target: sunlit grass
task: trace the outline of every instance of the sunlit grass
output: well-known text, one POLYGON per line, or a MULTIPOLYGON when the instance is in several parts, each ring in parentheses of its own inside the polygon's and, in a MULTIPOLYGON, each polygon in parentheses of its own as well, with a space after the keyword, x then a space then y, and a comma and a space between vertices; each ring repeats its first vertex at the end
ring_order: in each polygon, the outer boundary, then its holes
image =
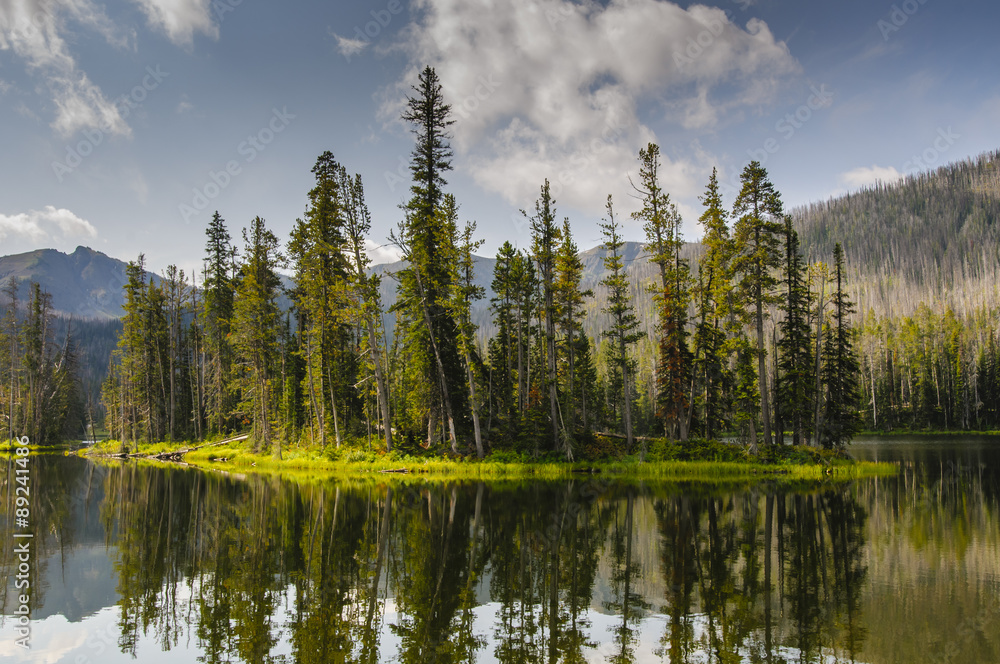
MULTIPOLYGON (((781 454, 788 459, 749 457, 734 447, 702 440, 691 445, 663 444, 651 446, 651 459, 641 462, 635 456, 609 460, 568 463, 547 457, 534 462, 528 455, 500 452, 480 461, 473 457, 413 456, 396 452, 387 453, 350 446, 325 450, 317 446, 294 446, 283 449, 280 460, 272 453, 258 453, 244 442, 207 446, 184 454, 184 462, 200 468, 235 473, 254 473, 278 475, 298 480, 337 478, 379 477, 386 480, 410 477, 457 480, 541 479, 550 480, 596 475, 625 479, 679 481, 726 482, 751 480, 806 481, 848 480, 862 477, 895 475, 899 469, 893 464, 854 461, 819 451, 789 448, 781 454)), ((190 444, 157 443, 129 450, 147 456, 191 448, 190 444)), ((107 441, 79 452, 86 456, 117 455, 121 449, 119 441, 107 441)))

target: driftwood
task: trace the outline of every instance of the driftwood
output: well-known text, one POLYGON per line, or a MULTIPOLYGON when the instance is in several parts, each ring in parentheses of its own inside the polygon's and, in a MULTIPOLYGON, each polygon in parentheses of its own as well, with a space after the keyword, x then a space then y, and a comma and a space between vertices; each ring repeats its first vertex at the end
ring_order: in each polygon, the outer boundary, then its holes
POLYGON ((162 452, 154 454, 132 453, 118 453, 98 455, 93 456, 100 458, 127 459, 127 458, 146 459, 175 462, 181 462, 187 453, 202 449, 208 447, 216 447, 245 440, 250 437, 250 433, 239 436, 212 443, 208 443, 178 450, 162 452))
MULTIPOLYGON (((607 432, 595 432, 595 435, 618 439, 627 440, 627 436, 622 434, 613 433, 607 432)), ((642 441, 653 441, 657 440, 656 438, 641 436, 637 436, 633 435, 633 440, 642 441)))
POLYGON ((385 469, 378 472, 383 473, 399 473, 403 474, 410 473, 410 470, 405 468, 401 468, 399 469, 385 469))

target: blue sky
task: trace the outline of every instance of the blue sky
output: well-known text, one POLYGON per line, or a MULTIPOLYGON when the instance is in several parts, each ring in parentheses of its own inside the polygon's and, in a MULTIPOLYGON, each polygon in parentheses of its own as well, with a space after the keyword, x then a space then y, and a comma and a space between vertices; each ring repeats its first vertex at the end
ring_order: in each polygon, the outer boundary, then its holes
MULTIPOLYGON (((284 239, 305 207, 314 160, 325 149, 364 180, 374 220, 372 251, 377 261, 392 255, 383 245, 407 195, 411 137, 397 117, 408 86, 425 63, 436 67, 454 109, 454 168, 448 179, 464 218, 477 220, 487 255, 508 239, 525 248, 531 240, 517 210, 532 206, 544 177, 553 181, 559 216, 569 216, 582 249, 601 242, 597 227, 607 194, 614 194, 629 239, 641 239, 641 229, 626 216, 635 205, 628 183, 640 147, 655 140, 664 154, 663 184, 682 210, 687 238, 698 238, 699 197, 714 165, 729 184, 752 157, 764 162, 788 207, 819 201, 879 180, 889 181, 1000 147, 1000 7, 988 0, 793 2, 789 0, 718 0, 704 5, 650 0, 376 0, 354 3, 236 0, 0 0, 0 254, 83 245, 129 260, 143 252, 154 271, 173 263, 189 271, 201 268, 205 224, 218 208, 234 235, 258 214, 284 239)), ((735 191, 724 187, 727 204, 735 191)))

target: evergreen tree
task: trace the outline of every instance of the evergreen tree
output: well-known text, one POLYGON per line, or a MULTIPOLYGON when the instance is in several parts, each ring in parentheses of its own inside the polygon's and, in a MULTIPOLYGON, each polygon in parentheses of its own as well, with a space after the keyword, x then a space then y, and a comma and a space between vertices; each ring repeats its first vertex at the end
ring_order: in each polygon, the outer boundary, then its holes
POLYGON ((634 219, 642 221, 646 237, 645 249, 649 254, 649 260, 658 267, 660 283, 653 288, 658 321, 659 351, 657 370, 657 391, 658 417, 662 420, 666 435, 671 439, 687 440, 691 421, 692 359, 687 340, 688 305, 690 298, 690 277, 688 265, 679 255, 683 243, 681 236, 681 217, 669 196, 659 185, 660 150, 656 144, 651 143, 639 152, 640 169, 638 185, 632 184, 642 197, 643 207, 632 215, 634 219))
POLYGON ((205 338, 206 369, 205 400, 206 418, 210 428, 218 433, 229 432, 232 400, 228 390, 232 377, 232 351, 230 337, 235 289, 233 275, 237 249, 231 244, 231 237, 220 214, 216 210, 206 230, 206 249, 202 322, 205 338))
POLYGON ((780 195, 768 178, 766 170, 757 161, 752 161, 741 173, 741 190, 734 204, 733 215, 736 219, 734 231, 735 252, 734 269, 741 275, 739 285, 746 303, 751 308, 756 334, 756 350, 758 365, 758 383, 764 444, 771 445, 771 410, 764 329, 765 307, 778 302, 773 293, 778 283, 771 271, 781 265, 780 237, 784 227, 779 221, 783 208, 780 195))
POLYGON ((728 366, 731 347, 727 342, 729 333, 735 336, 741 332, 731 322, 734 318, 731 304, 733 299, 731 263, 733 248, 727 225, 727 212, 723 206, 716 172, 714 168, 702 200, 705 209, 699 220, 703 228, 702 245, 706 248, 700 260, 696 302, 698 320, 695 334, 696 360, 703 393, 703 423, 705 437, 711 439, 723 429, 725 422, 724 388, 732 383, 728 366))
POLYGON ((584 303, 585 299, 594 296, 591 290, 581 290, 584 266, 579 256, 578 248, 573 239, 568 217, 563 223, 562 238, 556 257, 556 271, 557 277, 554 290, 558 326, 562 329, 564 353, 566 364, 566 384, 564 401, 565 433, 566 439, 565 450, 568 461, 573 459, 572 439, 577 424, 577 412, 581 410, 582 392, 576 375, 577 349, 583 335, 584 303))
POLYGON ((844 447, 857 431, 860 425, 857 408, 857 399, 859 364, 853 344, 849 315, 855 313, 854 305, 850 300, 845 288, 844 257, 842 246, 838 242, 834 249, 834 278, 836 289, 832 295, 832 319, 826 330, 824 341, 823 381, 825 385, 825 395, 823 427, 820 438, 824 448, 844 447))
POLYGON ((410 167, 414 181, 411 187, 411 199, 404 209, 404 219, 391 239, 401 251, 408 266, 398 273, 399 282, 397 310, 401 315, 408 370, 421 390, 411 392, 409 396, 427 415, 429 444, 436 413, 443 411, 448 427, 448 434, 453 452, 457 451, 453 398, 460 394, 464 379, 459 358, 457 324, 447 310, 455 253, 452 239, 455 234, 441 208, 445 172, 451 169, 452 152, 449 145, 450 107, 444 100, 441 85, 434 69, 427 66, 420 74, 414 97, 409 97, 402 119, 410 123, 416 139, 410 167))
POLYGON ((385 442, 387 451, 393 450, 392 424, 388 387, 387 364, 380 341, 382 325, 382 310, 379 292, 380 278, 376 275, 368 276, 368 270, 370 263, 365 244, 371 229, 370 213, 365 200, 363 184, 360 175, 355 175, 352 181, 347 179, 345 170, 341 186, 345 193, 346 233, 348 249, 353 259, 353 271, 352 280, 355 292, 356 310, 364 325, 367 336, 367 345, 373 367, 385 442))
MULTIPOLYGON (((629 352, 630 347, 646 336, 639 328, 639 322, 635 314, 629 291, 629 284, 620 250, 625 243, 619 234, 619 226, 614 216, 612 196, 609 195, 606 203, 607 217, 601 227, 604 238, 603 248, 608 253, 604 259, 604 267, 610 273, 600 282, 609 289, 608 302, 603 311, 611 317, 611 327, 603 335, 612 342, 608 347, 608 361, 622 377, 622 406, 626 437, 626 450, 630 452, 633 444, 633 431, 632 412, 633 390, 632 384, 635 363, 629 352)), ((646 444, 643 440, 640 459, 645 458, 646 444)))
MULTIPOLYGON (((813 413, 814 383, 812 336, 809 319, 812 298, 809 288, 808 269, 801 257, 797 233, 792 227, 791 216, 785 216, 785 297, 781 307, 785 315, 779 326, 781 334, 776 351, 778 355, 778 383, 776 391, 778 421, 791 426, 794 445, 803 445, 808 438, 813 413)), ((778 429, 779 444, 783 437, 783 428, 778 429)))
POLYGON ((304 220, 297 220, 288 248, 296 270, 295 303, 304 320, 303 338, 305 342, 300 351, 307 368, 305 391, 310 395, 308 401, 322 447, 326 445, 327 433, 331 425, 338 448, 343 439, 346 390, 352 376, 347 323, 348 261, 345 252, 345 196, 350 195, 342 189, 346 175, 331 153, 327 151, 319 156, 312 171, 316 179, 315 187, 309 192, 309 203, 304 220))
MULTIPOLYGON (((468 222, 461 233, 454 242, 457 247, 458 259, 455 265, 457 273, 453 279, 455 285, 451 308, 452 313, 458 322, 459 336, 459 343, 465 368, 468 387, 470 411, 473 423, 476 452, 479 460, 485 456, 480 421, 480 400, 477 394, 477 368, 475 342, 476 327, 471 320, 471 302, 484 298, 485 288, 475 285, 475 272, 474 253, 484 242, 474 239, 476 227, 475 222, 468 222)), ((457 225, 457 208, 453 196, 449 194, 445 196, 445 211, 454 220, 452 224, 457 225)))
POLYGON ((560 432, 562 428, 559 419, 559 408, 556 369, 556 265, 559 246, 561 239, 561 230, 556 222, 555 201, 551 198, 550 183, 546 178, 541 188, 540 196, 535 205, 535 214, 530 217, 522 210, 522 214, 529 219, 532 232, 532 254, 538 268, 541 297, 540 303, 544 317, 544 354, 546 370, 544 385, 549 398, 551 428, 553 449, 568 447, 565 451, 568 458, 572 456, 572 451, 568 448, 569 442, 562 446, 560 432))
POLYGON ((235 379, 243 397, 239 407, 251 426, 251 436, 255 449, 273 449, 277 457, 281 457, 280 441, 274 441, 272 434, 273 419, 278 335, 280 318, 276 300, 280 286, 276 270, 283 262, 277 238, 258 215, 243 232, 245 246, 243 263, 240 267, 237 283, 232 326, 233 345, 239 369, 235 379))
POLYGON ((518 252, 509 241, 505 241, 497 252, 491 288, 494 294, 490 307, 497 333, 490 345, 490 363, 493 373, 493 390, 499 411, 508 427, 512 427, 520 412, 515 402, 516 391, 514 386, 515 372, 514 362, 518 355, 519 323, 514 314, 518 300, 517 285, 514 280, 515 266, 520 257, 518 252))

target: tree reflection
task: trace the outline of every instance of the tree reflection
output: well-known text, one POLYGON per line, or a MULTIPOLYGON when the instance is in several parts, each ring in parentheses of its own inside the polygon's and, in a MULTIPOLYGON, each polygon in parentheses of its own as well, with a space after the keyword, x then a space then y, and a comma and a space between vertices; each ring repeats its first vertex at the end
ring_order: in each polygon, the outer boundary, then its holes
MULTIPOLYGON (((621 663, 645 660, 652 654, 671 662, 817 662, 833 651, 842 659, 856 661, 866 644, 866 511, 851 485, 798 492, 765 484, 735 489, 609 485, 581 482, 508 484, 343 482, 301 484, 263 477, 238 478, 171 467, 130 463, 99 468, 76 464, 99 480, 100 522, 115 557, 120 651, 136 655, 140 641, 153 639, 164 652, 196 642, 203 662, 475 662, 488 652, 505 664, 607 661, 621 663), (594 632, 598 613, 603 631, 594 632)), ((75 518, 49 510, 49 525, 72 542, 75 518)))

